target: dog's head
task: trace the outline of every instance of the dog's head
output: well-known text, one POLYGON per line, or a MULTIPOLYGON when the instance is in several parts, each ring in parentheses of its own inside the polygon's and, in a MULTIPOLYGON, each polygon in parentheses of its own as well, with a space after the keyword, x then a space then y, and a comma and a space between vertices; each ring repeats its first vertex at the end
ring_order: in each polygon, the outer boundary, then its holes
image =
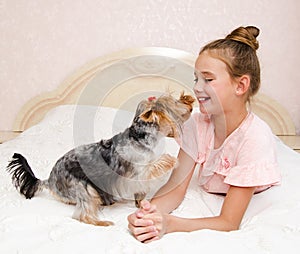
POLYGON ((163 95, 157 98, 153 97, 149 97, 149 99, 143 101, 138 105, 135 116, 147 123, 152 123, 157 124, 161 133, 166 136, 173 137, 177 137, 181 131, 182 126, 185 121, 190 117, 193 107, 193 103, 195 99, 191 95, 186 95, 182 92, 179 99, 175 99, 172 95, 168 94, 167 95, 163 95))

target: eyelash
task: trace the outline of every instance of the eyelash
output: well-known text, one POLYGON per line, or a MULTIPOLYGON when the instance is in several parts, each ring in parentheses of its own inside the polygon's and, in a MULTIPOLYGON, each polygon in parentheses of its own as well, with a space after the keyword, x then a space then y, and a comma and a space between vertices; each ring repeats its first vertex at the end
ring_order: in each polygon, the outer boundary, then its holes
MULTIPOLYGON (((213 81, 213 79, 209 78, 204 78, 205 83, 207 83, 213 81)), ((198 78, 195 78, 194 81, 194 83, 197 83, 198 82, 198 78)))

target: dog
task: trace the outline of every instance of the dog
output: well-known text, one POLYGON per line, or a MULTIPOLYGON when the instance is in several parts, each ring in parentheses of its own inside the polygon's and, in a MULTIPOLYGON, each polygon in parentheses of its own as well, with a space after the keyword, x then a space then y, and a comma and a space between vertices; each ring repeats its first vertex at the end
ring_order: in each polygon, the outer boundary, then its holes
POLYGON ((114 223, 110 221, 99 220, 98 213, 101 207, 110 205, 125 199, 134 199, 138 208, 140 201, 144 199, 149 188, 147 181, 154 179, 163 175, 176 167, 177 159, 169 154, 157 154, 153 151, 163 137, 179 137, 184 122, 190 117, 193 107, 194 97, 182 93, 178 100, 168 93, 157 98, 151 97, 142 101, 138 105, 131 125, 122 132, 108 139, 93 143, 79 146, 64 154, 55 164, 47 180, 40 180, 34 174, 26 159, 21 154, 15 153, 7 166, 7 170, 11 175, 13 184, 20 193, 29 199, 44 189, 48 189, 53 196, 64 203, 76 205, 73 218, 85 223, 100 226, 108 226, 114 223))

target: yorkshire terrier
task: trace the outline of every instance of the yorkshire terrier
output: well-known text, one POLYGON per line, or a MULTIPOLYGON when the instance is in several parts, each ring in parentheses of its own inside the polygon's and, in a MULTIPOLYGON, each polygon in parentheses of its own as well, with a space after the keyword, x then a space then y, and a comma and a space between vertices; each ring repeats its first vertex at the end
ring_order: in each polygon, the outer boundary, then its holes
POLYGON ((12 176, 12 181, 17 190, 28 199, 32 198, 35 194, 45 188, 59 200, 65 203, 76 205, 73 218, 85 223, 101 226, 113 225, 113 222, 100 220, 98 218, 99 209, 103 206, 107 206, 125 199, 134 199, 138 208, 140 200, 144 199, 149 188, 146 181, 160 177, 176 167, 177 159, 169 154, 156 154, 154 151, 162 137, 178 137, 184 122, 190 117, 194 100, 192 96, 182 93, 177 101, 172 95, 163 95, 157 98, 151 97, 140 102, 136 110, 131 126, 111 138, 94 143, 80 146, 73 149, 61 157, 54 166, 47 181, 36 178, 25 158, 19 154, 15 153, 6 169, 12 176))

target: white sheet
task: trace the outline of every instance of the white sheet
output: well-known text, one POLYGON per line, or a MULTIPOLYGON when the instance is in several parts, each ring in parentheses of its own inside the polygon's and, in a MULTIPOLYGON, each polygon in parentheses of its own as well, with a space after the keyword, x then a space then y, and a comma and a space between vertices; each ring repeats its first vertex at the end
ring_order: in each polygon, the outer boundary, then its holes
MULTIPOLYGON (((288 250, 295 253, 300 250, 300 193, 299 189, 300 171, 300 155, 293 151, 278 140, 278 147, 279 161, 282 171, 283 181, 281 186, 274 187, 265 192, 255 195, 242 222, 241 230, 230 232, 219 232, 211 230, 201 230, 190 233, 174 233, 166 235, 160 240, 147 244, 140 243, 131 236, 127 229, 127 215, 135 211, 134 203, 130 202, 119 204, 104 208, 99 217, 114 221, 116 225, 109 227, 98 227, 81 223, 71 218, 74 210, 73 206, 64 204, 57 201, 45 191, 28 201, 16 191, 6 170, 7 164, 14 152, 20 152, 27 158, 37 177, 43 179, 47 178, 56 160, 67 151, 80 144, 93 142, 102 138, 106 138, 125 129, 130 123, 132 119, 132 113, 108 108, 100 108, 85 106, 61 106, 49 112, 42 122, 26 131, 15 139, 0 145, 0 253, 137 253, 196 253, 284 253, 288 250)), ((179 216, 190 217, 212 216, 218 214, 222 203, 223 197, 207 194, 198 187, 194 177, 184 200, 174 214, 179 216)), ((160 147, 175 156, 179 148, 173 139, 167 139, 160 147)))

